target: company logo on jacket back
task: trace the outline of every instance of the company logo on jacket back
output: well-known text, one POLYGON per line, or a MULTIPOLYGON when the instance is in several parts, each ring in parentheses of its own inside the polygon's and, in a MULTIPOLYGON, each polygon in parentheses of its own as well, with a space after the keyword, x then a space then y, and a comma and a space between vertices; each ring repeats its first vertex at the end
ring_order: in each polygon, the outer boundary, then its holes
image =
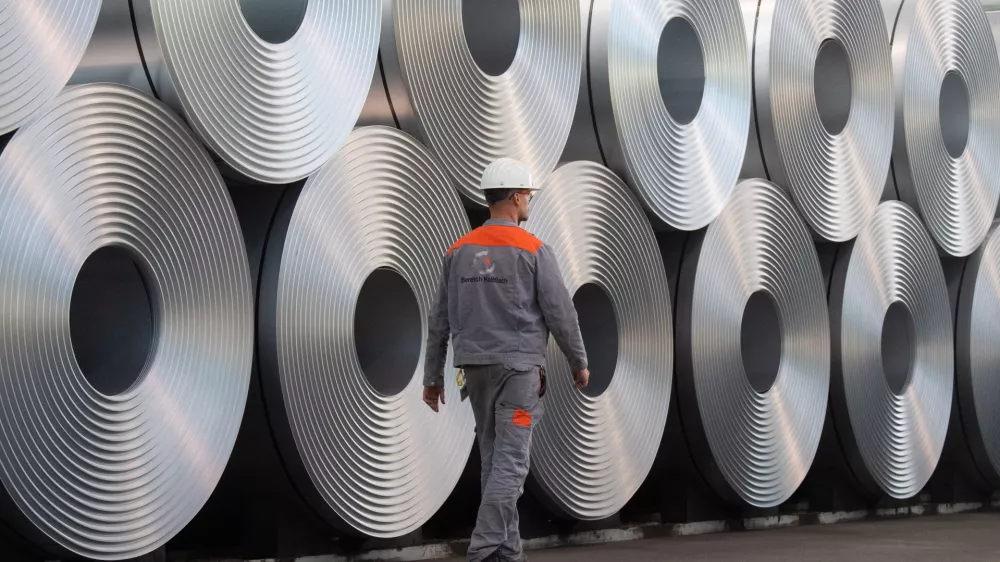
POLYGON ((509 279, 496 277, 492 275, 496 268, 496 263, 489 255, 488 250, 484 250, 474 254, 473 261, 473 266, 481 277, 461 277, 461 283, 477 283, 481 282, 507 284, 509 279))

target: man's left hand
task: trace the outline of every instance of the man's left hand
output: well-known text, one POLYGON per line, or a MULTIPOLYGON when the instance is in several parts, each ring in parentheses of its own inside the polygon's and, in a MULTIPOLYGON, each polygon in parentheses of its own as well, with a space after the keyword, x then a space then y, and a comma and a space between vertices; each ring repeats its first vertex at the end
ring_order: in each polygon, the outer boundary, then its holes
POLYGON ((445 394, 443 386, 425 386, 423 390, 423 401, 435 412, 439 412, 439 407, 438 403, 440 402, 441 406, 445 404, 445 394))

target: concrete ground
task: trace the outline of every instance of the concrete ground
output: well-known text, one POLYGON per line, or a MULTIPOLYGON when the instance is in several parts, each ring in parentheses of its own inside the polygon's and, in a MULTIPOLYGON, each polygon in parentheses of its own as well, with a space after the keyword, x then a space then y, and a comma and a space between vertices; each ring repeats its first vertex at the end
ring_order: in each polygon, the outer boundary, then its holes
MULTIPOLYGON (((921 562, 928 561, 971 561, 1000 560, 1000 513, 933 516, 887 521, 867 521, 829 525, 816 525, 760 531, 740 532, 624 542, 586 547, 529 552, 530 562, 577 562, 746 561, 849 562, 868 560, 921 562)), ((460 562, 462 558, 453 558, 448 561, 460 562)))

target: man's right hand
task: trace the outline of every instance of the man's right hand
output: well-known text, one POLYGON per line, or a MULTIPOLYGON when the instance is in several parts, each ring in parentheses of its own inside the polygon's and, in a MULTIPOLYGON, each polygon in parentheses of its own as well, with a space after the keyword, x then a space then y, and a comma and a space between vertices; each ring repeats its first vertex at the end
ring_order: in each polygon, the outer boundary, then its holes
POLYGON ((445 395, 443 386, 425 386, 423 390, 423 401, 435 412, 439 411, 438 403, 440 402, 441 406, 445 404, 445 395))
POLYGON ((575 388, 582 390, 588 387, 589 382, 590 374, 589 370, 585 368, 573 374, 575 388))

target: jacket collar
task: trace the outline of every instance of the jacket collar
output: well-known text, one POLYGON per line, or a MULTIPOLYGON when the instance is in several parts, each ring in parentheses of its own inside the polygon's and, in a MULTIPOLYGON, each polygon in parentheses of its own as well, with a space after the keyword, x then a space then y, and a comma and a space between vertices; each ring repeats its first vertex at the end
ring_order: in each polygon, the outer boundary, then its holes
POLYGON ((512 221, 505 219, 493 219, 491 218, 484 223, 483 226, 511 226, 515 227, 519 226, 512 221))

